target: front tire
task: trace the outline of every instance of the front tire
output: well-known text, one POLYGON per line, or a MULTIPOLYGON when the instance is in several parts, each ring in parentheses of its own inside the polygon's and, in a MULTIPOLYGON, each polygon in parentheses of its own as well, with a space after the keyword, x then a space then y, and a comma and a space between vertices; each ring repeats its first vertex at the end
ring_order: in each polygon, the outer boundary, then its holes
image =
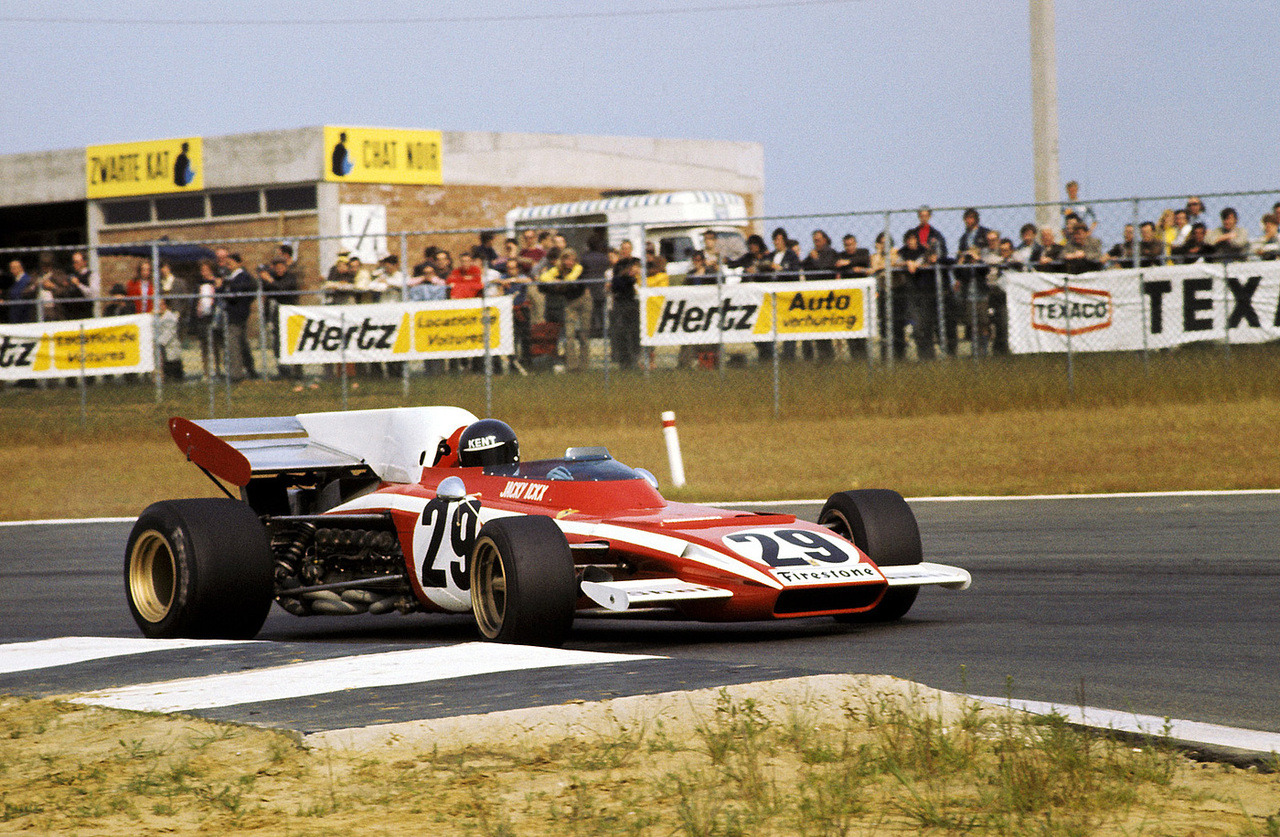
MULTIPOLYGON (((923 553, 918 526, 912 510, 899 493, 884 489, 867 489, 835 493, 831 496, 821 511, 818 522, 851 541, 879 566, 902 566, 922 563, 923 553)), ((919 590, 918 586, 888 588, 878 604, 869 611, 836 616, 837 621, 857 623, 894 621, 905 615, 913 605, 919 590)))
POLYGON ((247 504, 235 500, 210 498, 155 502, 138 517, 127 543, 124 566, 126 595, 130 612, 145 636, 152 638, 194 638, 249 639, 257 634, 265 620, 273 597, 273 557, 268 536, 257 515, 247 504))
POLYGON ((577 598, 577 582, 571 553, 567 541, 557 525, 547 516, 498 518, 484 525, 477 536, 470 559, 470 586, 473 613, 480 633, 485 639, 498 642, 558 647, 566 640, 572 625, 577 598))

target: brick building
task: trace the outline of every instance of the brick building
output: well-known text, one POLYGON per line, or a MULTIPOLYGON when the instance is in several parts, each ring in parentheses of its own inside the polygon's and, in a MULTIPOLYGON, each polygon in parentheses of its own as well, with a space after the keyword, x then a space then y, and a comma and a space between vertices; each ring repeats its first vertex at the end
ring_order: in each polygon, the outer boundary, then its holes
MULTIPOLYGON (((250 264, 270 258, 280 241, 295 241, 306 284, 315 284, 348 240, 336 236, 378 235, 378 248, 399 254, 403 245, 411 262, 428 242, 457 250, 475 243, 475 235, 400 237, 402 231, 502 228, 505 212, 519 206, 597 198, 620 194, 687 189, 732 192, 744 197, 750 214, 762 213, 763 151, 759 144, 746 142, 511 133, 447 132, 329 126, 0 156, 0 248, 122 244, 156 240, 189 241, 264 238, 270 241, 235 244, 250 264)), ((98 265, 105 283, 123 280, 136 260, 103 256, 98 265)))

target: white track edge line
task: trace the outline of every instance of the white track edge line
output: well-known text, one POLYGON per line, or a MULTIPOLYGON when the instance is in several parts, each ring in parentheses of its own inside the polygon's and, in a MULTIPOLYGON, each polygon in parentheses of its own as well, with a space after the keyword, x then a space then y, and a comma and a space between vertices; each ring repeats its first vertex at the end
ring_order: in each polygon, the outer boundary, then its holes
POLYGON ((968 695, 973 699, 990 705, 1015 709, 1039 715, 1058 714, 1068 721, 1097 729, 1140 734, 1197 744, 1225 747, 1272 754, 1280 752, 1280 733, 1242 728, 1189 720, 1168 718, 1095 707, 1061 704, 1043 701, 1010 699, 986 696, 968 695))
MULTIPOLYGON (((908 502, 984 502, 1041 500, 1154 498, 1235 496, 1280 494, 1280 489, 1225 489, 1221 490, 1188 490, 1073 494, 1004 495, 968 495, 907 497, 908 502)), ((798 504, 821 504, 826 502, 825 498, 806 499, 709 502, 702 505, 730 507, 757 506, 774 506, 798 504)))

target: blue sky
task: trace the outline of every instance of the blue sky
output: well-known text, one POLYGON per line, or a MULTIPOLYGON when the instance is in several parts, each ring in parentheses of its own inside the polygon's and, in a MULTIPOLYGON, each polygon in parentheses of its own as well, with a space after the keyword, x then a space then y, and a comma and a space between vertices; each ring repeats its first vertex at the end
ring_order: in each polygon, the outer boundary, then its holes
MULTIPOLYGON (((1030 201, 1033 196, 1027 0, 960 3, 941 0, 865 0, 712 11, 735 0, 573 0, 509 4, 486 0, 303 2, 272 0, 201 3, 0 0, 0 25, 7 36, 0 154, 181 135, 212 135, 326 124, 712 138, 757 141, 765 147, 767 212, 794 213, 1030 201), (555 20, 406 23, 395 18, 490 18, 512 13, 557 15, 555 20), (633 17, 578 17, 640 9, 671 12, 633 17), (347 21, 322 25, 248 23, 318 19, 347 21), (89 17, 135 20, 129 25, 84 22, 89 17), (199 20, 182 26, 147 24, 147 20, 199 20), (23 22, 22 17, 71 19, 23 22)), ((1062 175, 1082 181, 1086 198, 1280 188, 1280 16, 1267 4, 1056 0, 1062 175)))

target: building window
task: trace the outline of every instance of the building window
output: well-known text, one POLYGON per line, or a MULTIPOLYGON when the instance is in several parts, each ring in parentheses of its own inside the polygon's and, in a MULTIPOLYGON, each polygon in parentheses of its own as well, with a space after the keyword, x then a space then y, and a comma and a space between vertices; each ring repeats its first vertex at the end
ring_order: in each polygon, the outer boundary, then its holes
POLYGON ((214 193, 209 194, 211 215, 215 217, 238 215, 249 215, 261 213, 259 191, 253 191, 214 193))
POLYGON ((200 194, 183 194, 183 195, 155 198, 156 221, 162 221, 183 220, 201 218, 205 216, 204 196, 200 194))
POLYGON ((110 202, 102 204, 105 224, 123 224, 146 223, 151 221, 150 200, 137 200, 110 202))
POLYGON ((105 225, 144 224, 158 222, 201 220, 211 217, 248 216, 272 213, 315 211, 318 207, 317 187, 313 184, 227 192, 193 193, 157 196, 150 198, 101 202, 105 225), (151 210, 154 203, 154 218, 151 210))
POLYGON ((266 211, 270 213, 313 210, 317 209, 317 191, 315 185, 308 185, 265 189, 266 211))

